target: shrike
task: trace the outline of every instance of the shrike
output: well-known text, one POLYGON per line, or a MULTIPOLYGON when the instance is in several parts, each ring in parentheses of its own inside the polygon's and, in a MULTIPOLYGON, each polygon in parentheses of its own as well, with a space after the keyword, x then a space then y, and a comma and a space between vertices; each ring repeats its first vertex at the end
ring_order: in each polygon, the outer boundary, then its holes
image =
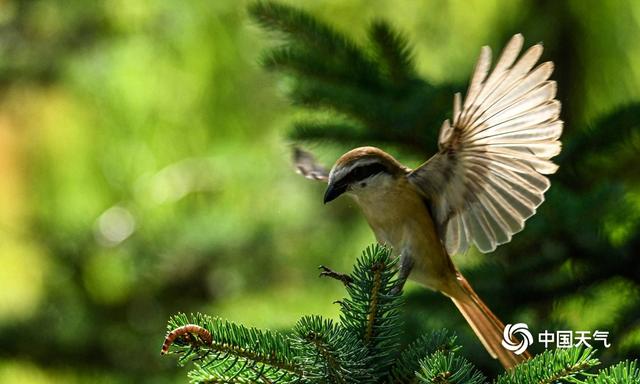
POLYGON ((524 39, 519 33, 510 40, 491 72, 491 48, 482 47, 464 102, 459 93, 454 95, 452 121, 446 120, 440 129, 439 152, 417 168, 411 170, 382 150, 374 147, 362 147, 351 150, 339 158, 328 174, 307 152, 296 151, 295 161, 299 172, 309 178, 329 182, 323 201, 328 203, 343 194, 351 196, 360 208, 379 242, 391 246, 395 254, 400 257, 400 280, 403 284, 408 277, 451 298, 491 356, 498 359, 506 369, 528 358, 528 354, 517 355, 502 347, 504 325, 483 302, 453 263, 450 256, 464 252, 473 244, 483 253, 491 252, 499 245, 509 242, 514 234, 522 230, 526 219, 533 216, 551 182, 543 175, 554 173, 558 168, 550 159, 560 153, 563 123, 559 118, 560 102, 556 100, 556 82, 548 80, 553 70, 553 62, 546 62, 534 67, 544 50, 541 44, 534 45, 519 58, 524 39))

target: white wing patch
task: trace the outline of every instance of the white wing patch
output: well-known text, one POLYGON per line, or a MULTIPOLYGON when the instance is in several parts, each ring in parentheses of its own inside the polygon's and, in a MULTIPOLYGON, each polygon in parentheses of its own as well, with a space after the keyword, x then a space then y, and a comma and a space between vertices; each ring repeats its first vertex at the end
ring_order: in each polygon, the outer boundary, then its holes
POLYGON ((482 252, 492 252, 498 245, 511 241, 512 235, 523 229, 525 220, 533 215, 544 199, 544 193, 551 185, 544 175, 554 173, 558 168, 550 159, 560 153, 561 145, 559 140, 564 124, 559 118, 560 102, 556 100, 556 82, 548 80, 553 70, 553 62, 546 62, 534 68, 544 49, 539 43, 530 48, 518 59, 523 43, 523 37, 519 34, 511 38, 490 75, 491 49, 483 47, 463 103, 459 94, 454 95, 453 122, 445 121, 439 135, 439 153, 408 175, 409 179, 429 201, 442 240, 449 254, 464 252, 472 242, 482 252))

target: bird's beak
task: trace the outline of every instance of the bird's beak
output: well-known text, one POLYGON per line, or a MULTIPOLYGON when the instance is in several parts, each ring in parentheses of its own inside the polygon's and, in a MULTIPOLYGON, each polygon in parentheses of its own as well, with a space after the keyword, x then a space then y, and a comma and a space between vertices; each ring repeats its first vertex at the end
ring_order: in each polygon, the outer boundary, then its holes
POLYGON ((335 199, 345 192, 346 192, 347 188, 347 185, 344 185, 340 183, 336 183, 338 184, 329 184, 324 195, 324 202, 325 204, 335 199))

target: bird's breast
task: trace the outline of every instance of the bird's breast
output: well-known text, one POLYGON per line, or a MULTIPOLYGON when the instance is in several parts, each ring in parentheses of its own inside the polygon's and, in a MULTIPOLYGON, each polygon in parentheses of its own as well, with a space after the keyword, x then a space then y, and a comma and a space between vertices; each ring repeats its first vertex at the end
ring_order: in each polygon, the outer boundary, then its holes
POLYGON ((360 196, 356 199, 376 237, 379 242, 392 247, 395 254, 399 255, 403 258, 410 257, 414 264, 412 278, 433 289, 440 289, 440 281, 447 275, 452 272, 451 262, 439 238, 429 211, 423 198, 408 185, 404 186, 400 184, 374 196, 360 196))
POLYGON ((417 242, 421 238, 439 243, 431 216, 423 199, 408 183, 400 181, 381 190, 357 196, 356 200, 361 208, 369 224, 380 242, 386 243, 398 250, 410 243, 417 242))

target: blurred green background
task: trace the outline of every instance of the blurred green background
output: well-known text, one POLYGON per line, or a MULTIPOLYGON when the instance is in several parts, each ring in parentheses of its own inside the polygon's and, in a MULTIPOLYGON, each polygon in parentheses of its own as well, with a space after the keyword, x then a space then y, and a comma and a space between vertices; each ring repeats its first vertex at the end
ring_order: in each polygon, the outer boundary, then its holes
MULTIPOLYGON (((69 383, 182 382, 186 378, 173 359, 158 356, 167 318, 174 313, 200 311, 253 326, 287 330, 303 314, 337 315, 342 286, 316 277, 319 263, 347 272, 358 253, 374 239, 355 206, 346 200, 322 206, 323 186, 296 176, 290 164, 291 143, 285 134, 291 122, 303 112, 286 102, 287 78, 263 71, 257 61, 262 51, 274 42, 247 17, 246 1, 4 1, 0 2, 0 383, 69 383)), ((640 136, 634 127, 618 145, 604 145, 616 126, 606 126, 601 140, 606 150, 583 164, 561 168, 574 182, 558 187, 552 181, 551 198, 560 203, 542 209, 512 244, 503 246, 495 255, 470 254, 456 259, 470 279, 505 322, 525 321, 545 329, 611 330, 614 347, 604 354, 605 361, 640 355, 640 267, 637 246, 640 211, 640 136), (521 275, 513 266, 550 258, 560 261, 553 271, 531 267, 531 276, 554 288, 519 301, 521 275), (567 245, 571 238, 592 251, 607 269, 580 262, 581 247, 567 245), (565 223, 548 243, 547 226, 554 220, 565 223), (603 185, 615 189, 616 197, 600 190, 603 185), (605 271, 595 279, 585 269, 605 271)), ((490 44, 498 50, 512 33, 523 32, 529 45, 542 39, 549 48, 544 57, 555 61, 568 132, 595 131, 604 117, 640 99, 640 3, 631 1, 570 2, 502 1, 307 1, 290 2, 326 20, 357 41, 364 39, 369 21, 382 17, 403 32, 412 44, 419 75, 430 83, 466 83, 481 45, 490 44)), ((495 370, 450 302, 411 283, 408 287, 408 324, 412 331, 447 326, 460 332, 469 354, 495 370)), ((312 149, 328 165, 349 145, 325 144, 312 149)), ((399 155, 412 166, 432 155, 426 149, 424 156, 399 155)), ((638 128, 640 117, 632 108, 623 123, 638 128)))

